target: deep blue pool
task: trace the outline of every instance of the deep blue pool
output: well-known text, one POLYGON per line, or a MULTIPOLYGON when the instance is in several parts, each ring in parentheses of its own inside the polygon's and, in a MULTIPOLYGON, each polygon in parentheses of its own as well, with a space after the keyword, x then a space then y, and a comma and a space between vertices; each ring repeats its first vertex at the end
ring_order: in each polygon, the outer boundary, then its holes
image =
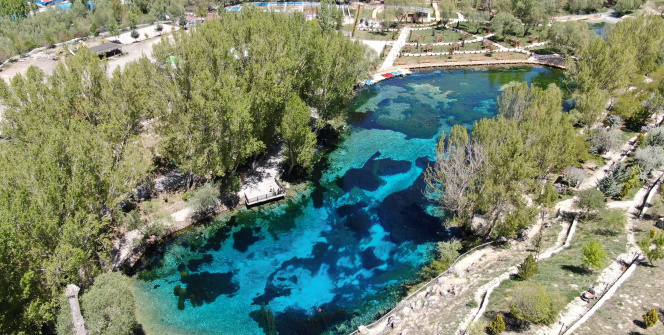
POLYGON ((306 196, 249 210, 236 211, 210 224, 195 227, 166 243, 143 262, 134 288, 138 302, 137 315, 147 334, 262 334, 277 331, 281 334, 347 333, 392 307, 403 295, 403 284, 417 279, 417 273, 430 259, 436 242, 448 239, 455 234, 442 228, 442 220, 422 195, 422 172, 433 158, 438 135, 456 124, 471 126, 473 121, 496 115, 496 97, 510 82, 527 81, 543 86, 561 79, 561 71, 543 68, 515 67, 480 70, 424 71, 406 77, 387 80, 360 92, 349 107, 348 129, 339 147, 318 164, 313 176, 314 186, 306 196))

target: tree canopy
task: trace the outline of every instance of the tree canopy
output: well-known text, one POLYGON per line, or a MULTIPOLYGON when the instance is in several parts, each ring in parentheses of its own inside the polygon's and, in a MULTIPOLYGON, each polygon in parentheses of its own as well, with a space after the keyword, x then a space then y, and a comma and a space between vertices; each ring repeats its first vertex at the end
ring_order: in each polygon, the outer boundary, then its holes
POLYGON ((452 129, 452 134, 448 139, 443 135, 436 150, 437 156, 435 165, 427 170, 425 177, 427 184, 426 194, 431 199, 438 202, 448 214, 461 218, 462 224, 469 225, 474 215, 482 215, 488 222, 486 226, 475 233, 486 237, 511 236, 534 220, 534 214, 527 207, 522 195, 532 193, 539 195, 545 185, 541 181, 552 172, 561 170, 577 159, 579 150, 583 150, 567 114, 562 112, 562 93, 554 84, 544 89, 522 83, 509 86, 498 101, 499 115, 492 119, 484 119, 474 123, 470 137, 460 125, 452 129))
MULTIPOLYGON (((165 158, 185 171, 213 178, 226 175, 269 146, 280 143, 286 127, 282 127, 288 96, 294 96, 305 104, 316 109, 320 126, 327 120, 341 116, 356 84, 369 67, 368 49, 334 31, 324 32, 316 22, 307 22, 302 15, 283 15, 247 10, 235 15, 224 15, 223 21, 211 20, 187 33, 175 33, 172 41, 166 39, 154 48, 155 63, 143 58, 107 75, 105 62, 85 49, 57 65, 51 77, 32 66, 25 75, 16 76, 9 85, 0 80, 0 104, 6 106, 1 124, 0 166, 0 270, 7 275, 0 277, 0 333, 37 333, 52 326, 62 288, 68 283, 86 288, 98 274, 109 269, 111 264, 111 241, 120 225, 119 203, 129 198, 137 185, 149 177, 155 155, 165 158), (147 133, 158 142, 148 145, 142 142, 147 133), (169 62, 174 56, 179 62, 169 62)), ((307 133, 305 146, 312 146, 313 130, 309 123, 298 123, 298 130, 307 133)))

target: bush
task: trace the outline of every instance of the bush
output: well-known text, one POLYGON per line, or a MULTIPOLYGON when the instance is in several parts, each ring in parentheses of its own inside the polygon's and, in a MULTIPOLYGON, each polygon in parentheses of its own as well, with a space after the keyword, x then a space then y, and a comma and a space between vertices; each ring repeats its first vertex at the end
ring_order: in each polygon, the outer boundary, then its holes
POLYGON ((163 30, 163 25, 159 23, 158 25, 157 25, 155 30, 158 32, 164 31, 163 30))
POLYGON ((623 188, 618 182, 613 175, 608 175, 604 178, 598 182, 598 187, 600 191, 605 195, 603 196, 612 197, 616 197, 620 195, 623 188))
POLYGON ((583 246, 583 262, 586 267, 590 269, 599 270, 602 268, 607 257, 603 244, 598 241, 592 241, 583 246))
MULTIPOLYGON (((131 288, 130 279, 118 272, 112 272, 103 274, 95 278, 94 283, 80 298, 81 311, 85 321, 88 334, 121 334, 133 334, 137 324, 135 316, 135 300, 131 288)), ((56 329, 58 334, 73 334, 74 332, 69 305, 64 295, 60 302, 61 310, 57 319, 56 329)))
POLYGON ((593 131, 590 137, 591 143, 590 152, 597 155, 601 155, 609 151, 615 150, 620 147, 621 143, 621 137, 618 130, 613 129, 609 130, 602 128, 593 131))
POLYGON ((504 320, 501 314, 497 314, 495 318, 491 321, 490 320, 489 327, 488 327, 491 334, 495 334, 493 335, 499 334, 505 331, 506 327, 504 320))
POLYGON ((559 310, 559 306, 557 303, 558 297, 551 297, 539 286, 530 282, 526 282, 515 287, 514 291, 517 296, 513 297, 512 302, 509 304, 511 313, 516 319, 536 323, 550 324, 554 322, 559 310))
POLYGON ((590 189, 579 192, 578 197, 574 204, 575 208, 581 209, 584 213, 584 217, 587 217, 589 213, 595 211, 600 210, 606 208, 606 205, 604 201, 604 195, 598 190, 594 189, 590 189))
POLYGON ((190 206, 194 212, 200 214, 209 211, 217 205, 217 199, 219 198, 220 194, 219 188, 213 183, 207 183, 200 187, 193 192, 193 194, 189 200, 190 206))
POLYGON ((521 280, 527 280, 531 278, 539 272, 538 264, 532 254, 529 254, 525 260, 519 265, 519 269, 517 275, 521 280))
POLYGON ((664 127, 657 127, 649 130, 646 136, 645 135, 645 140, 648 145, 655 146, 664 146, 664 127))
POLYGON ((579 168, 573 167, 569 167, 571 168, 566 169, 563 175, 563 181, 571 187, 576 187, 583 183, 586 177, 586 174, 584 170, 579 168))
POLYGON ((664 148, 657 146, 648 146, 644 148, 637 148, 635 152, 634 158, 636 162, 642 169, 644 173, 649 173, 653 169, 664 165, 664 148))
POLYGON ((139 34, 136 30, 132 30, 130 34, 131 37, 135 39, 138 39, 140 35, 139 34))
POLYGON ((647 328, 654 326, 658 321, 658 316, 657 312, 655 308, 652 309, 642 316, 647 328))
POLYGON ((600 225, 600 229, 603 233, 612 235, 616 235, 620 233, 624 228, 627 223, 624 211, 619 209, 612 209, 606 211, 602 213, 601 218, 600 225))

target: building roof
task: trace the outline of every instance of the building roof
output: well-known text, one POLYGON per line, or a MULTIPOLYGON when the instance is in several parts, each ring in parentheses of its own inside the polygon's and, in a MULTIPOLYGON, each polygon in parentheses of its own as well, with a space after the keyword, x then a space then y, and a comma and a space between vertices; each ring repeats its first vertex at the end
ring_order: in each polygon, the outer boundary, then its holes
POLYGON ((114 43, 105 43, 103 44, 89 48, 89 50, 95 52, 99 55, 110 52, 110 51, 119 50, 121 46, 120 44, 114 43))

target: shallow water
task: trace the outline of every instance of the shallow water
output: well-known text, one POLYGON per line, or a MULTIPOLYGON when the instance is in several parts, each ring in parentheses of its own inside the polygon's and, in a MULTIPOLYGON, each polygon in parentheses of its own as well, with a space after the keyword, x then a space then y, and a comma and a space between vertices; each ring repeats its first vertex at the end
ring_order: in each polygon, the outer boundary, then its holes
POLYGON ((135 289, 138 304, 137 315, 147 334, 261 334, 277 331, 281 334, 317 334, 334 329, 341 333, 348 332, 392 307, 404 293, 401 284, 417 279, 418 270, 430 260, 436 242, 448 239, 456 233, 442 229, 441 219, 422 196, 422 172, 433 158, 438 135, 456 124, 471 126, 473 121, 496 114, 496 96, 513 81, 529 81, 541 87, 559 80, 562 72, 543 68, 517 67, 451 71, 431 70, 382 82, 359 93, 350 106, 349 120, 350 128, 339 147, 320 163, 314 177, 314 188, 309 196, 247 210, 237 211, 210 224, 196 227, 162 245, 141 264, 135 289))

